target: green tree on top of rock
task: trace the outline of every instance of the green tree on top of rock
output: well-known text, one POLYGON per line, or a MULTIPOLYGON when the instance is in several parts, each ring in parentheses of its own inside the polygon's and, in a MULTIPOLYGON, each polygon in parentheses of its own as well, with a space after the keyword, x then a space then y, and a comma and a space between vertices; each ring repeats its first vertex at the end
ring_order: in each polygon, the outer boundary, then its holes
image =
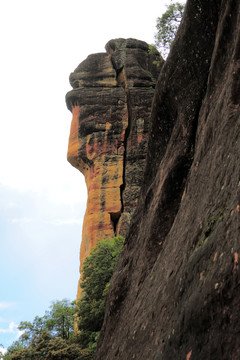
POLYGON ((179 2, 172 2, 167 6, 167 10, 163 13, 161 17, 158 17, 156 25, 157 31, 155 35, 155 47, 158 48, 163 57, 166 58, 170 50, 172 44, 175 37, 182 18, 185 5, 179 2))

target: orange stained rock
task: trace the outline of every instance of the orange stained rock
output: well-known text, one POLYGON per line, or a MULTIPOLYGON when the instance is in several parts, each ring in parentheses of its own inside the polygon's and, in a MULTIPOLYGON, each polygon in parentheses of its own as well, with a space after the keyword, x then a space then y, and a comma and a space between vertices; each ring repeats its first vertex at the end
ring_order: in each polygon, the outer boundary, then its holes
POLYGON ((83 161, 79 156, 79 147, 80 145, 78 133, 79 131, 79 121, 80 107, 81 106, 77 105, 72 107, 72 119, 69 138, 68 149, 67 156, 67 160, 75 167, 83 173, 85 172, 86 166, 86 165, 83 161))
POLYGON ((234 255, 234 264, 238 264, 238 259, 239 257, 237 252, 235 252, 234 255))
MULTIPOLYGON (((116 148, 116 141, 111 144, 107 143, 108 132, 112 125, 107 121, 105 135, 101 143, 95 134, 88 135, 84 140, 79 135, 79 129, 78 118, 81 110, 80 107, 73 107, 73 116, 71 128, 71 133, 69 139, 68 160, 84 174, 88 193, 87 205, 83 223, 82 234, 82 239, 80 251, 80 273, 81 267, 86 257, 90 254, 90 250, 94 247, 99 240, 109 237, 112 237, 117 234, 117 229, 115 229, 111 218, 111 214, 120 214, 122 206, 120 188, 123 182, 123 172, 124 150, 123 142, 124 134, 120 135, 120 145, 116 148), (93 161, 91 166, 84 165, 79 155, 79 149, 83 146, 85 146, 87 159, 93 161)), ((124 133, 127 126, 127 118, 123 117, 124 124, 123 129, 124 133)), ((78 286, 77 300, 81 298, 81 288, 78 286)))
POLYGON ((200 281, 203 280, 204 272, 206 271, 202 271, 200 274, 200 281))
POLYGON ((192 354, 192 350, 187 354, 186 359, 187 360, 189 360, 190 359, 192 354))
POLYGON ((72 119, 70 131, 69 141, 67 157, 68 160, 72 165, 77 167, 78 165, 78 163, 76 161, 78 157, 78 150, 79 146, 78 135, 78 130, 79 126, 78 124, 79 110, 79 106, 74 106, 72 109, 72 119))
MULTIPOLYGON (((82 239, 80 251, 80 273, 81 271, 81 266, 93 247, 95 247, 97 242, 102 239, 109 237, 115 236, 114 227, 111 220, 111 213, 121 213, 121 204, 120 185, 122 184, 123 158, 119 156, 118 163, 112 161, 105 163, 105 171, 107 172, 109 179, 105 186, 102 185, 104 156, 98 162, 85 173, 85 178, 88 191, 88 195, 87 206, 84 218, 82 233, 82 239)), ((81 298, 81 289, 79 285, 78 287, 77 300, 81 298)))
POLYGON ((218 253, 217 251, 214 255, 213 262, 215 262, 217 258, 218 253))

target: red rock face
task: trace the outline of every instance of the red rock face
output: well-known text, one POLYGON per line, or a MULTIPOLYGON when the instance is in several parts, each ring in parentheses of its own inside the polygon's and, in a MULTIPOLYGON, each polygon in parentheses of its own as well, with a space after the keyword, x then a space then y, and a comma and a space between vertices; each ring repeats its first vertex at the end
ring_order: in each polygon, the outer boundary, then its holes
POLYGON ((112 280, 105 318, 98 345, 96 360, 118 360, 141 359, 156 360, 195 359, 200 360, 209 359, 240 360, 240 269, 239 265, 240 243, 240 69, 240 2, 235 0, 223 1, 190 1, 186 5, 184 17, 171 52, 162 69, 156 88, 153 104, 146 168, 141 196, 129 230, 125 245, 112 280))
MULTIPOLYGON (((106 46, 107 53, 93 54, 80 64, 76 70, 70 75, 70 80, 73 90, 68 93, 66 98, 68 107, 72 112, 73 117, 71 126, 68 151, 68 161, 82 172, 85 177, 88 193, 87 207, 84 219, 80 255, 81 264, 99 240, 119 234, 125 236, 129 227, 131 216, 136 207, 145 164, 149 121, 151 105, 156 78, 161 66, 158 68, 153 65, 154 57, 148 53, 148 45, 143 42, 131 39, 116 39, 109 42, 106 46)), ((81 297, 79 288, 77 298, 81 297)))

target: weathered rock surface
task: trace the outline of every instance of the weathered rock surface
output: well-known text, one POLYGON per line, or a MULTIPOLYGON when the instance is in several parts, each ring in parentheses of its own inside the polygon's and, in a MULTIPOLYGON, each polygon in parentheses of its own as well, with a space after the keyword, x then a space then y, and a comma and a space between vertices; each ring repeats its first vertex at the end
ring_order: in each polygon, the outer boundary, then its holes
POLYGON ((152 112, 152 119, 145 176, 140 199, 130 227, 129 233, 112 281, 103 328, 99 339, 96 360, 129 359, 147 360, 204 359, 240 359, 240 268, 239 264, 240 246, 240 57, 240 2, 235 0, 224 1, 218 0, 188 0, 184 17, 171 52, 161 71, 156 88, 152 112))
MULTIPOLYGON (((157 77, 161 67, 153 66, 153 60, 160 59, 159 55, 148 54, 148 45, 144 42, 133 39, 116 39, 108 42, 106 46, 106 53, 93 54, 80 64, 70 76, 70 82, 73 88, 66 96, 67 105, 73 115, 69 140, 68 157, 69 162, 83 173, 85 177, 88 193, 87 207, 84 219, 80 256, 81 264, 99 240, 119 234, 125 236, 129 226, 131 217, 136 205, 143 176, 147 148, 148 128, 154 89, 157 77)), ((80 288, 79 288, 77 297, 80 298, 80 288)))

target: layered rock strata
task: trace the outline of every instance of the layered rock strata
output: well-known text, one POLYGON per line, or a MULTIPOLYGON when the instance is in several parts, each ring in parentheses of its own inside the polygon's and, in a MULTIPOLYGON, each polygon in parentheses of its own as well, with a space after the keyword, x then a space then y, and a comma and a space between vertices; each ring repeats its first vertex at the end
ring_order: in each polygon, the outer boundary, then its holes
MULTIPOLYGON (((154 60, 162 62, 159 54, 151 55, 148 51, 148 45, 144 42, 133 39, 116 39, 108 42, 106 46, 106 53, 93 54, 80 64, 70 76, 70 82, 73 88, 66 96, 67 105, 73 116, 69 140, 68 155, 68 161, 85 175, 88 194, 86 213, 84 218, 80 256, 81 264, 99 240, 119 234, 125 236, 129 227, 131 216, 136 207, 144 170, 148 135, 148 128, 152 102, 156 79, 161 67, 153 64, 154 60)), ((77 298, 81 297, 79 288, 77 298)))
POLYGON ((112 280, 105 318, 98 345, 96 360, 129 359, 167 360, 178 359, 203 360, 207 359, 236 360, 240 359, 240 202, 240 2, 235 0, 224 1, 220 0, 189 0, 186 5, 184 16, 170 54, 163 67, 156 88, 152 112, 147 164, 141 199, 134 214, 125 245, 112 280))

